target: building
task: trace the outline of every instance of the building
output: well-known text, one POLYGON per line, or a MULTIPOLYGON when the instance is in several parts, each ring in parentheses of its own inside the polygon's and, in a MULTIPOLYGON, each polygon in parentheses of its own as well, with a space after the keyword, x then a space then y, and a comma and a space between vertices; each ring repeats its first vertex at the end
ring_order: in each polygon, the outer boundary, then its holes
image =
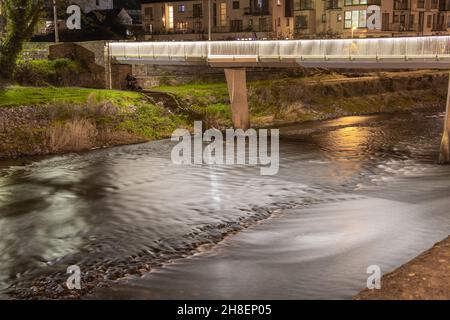
POLYGON ((450 0, 325 0, 294 0, 295 29, 294 34, 296 38, 321 36, 350 38, 351 37, 410 36, 440 34, 445 33, 450 22, 450 0), (368 20, 373 12, 367 9, 372 5, 379 6, 380 10, 379 16, 380 22, 379 28, 368 29, 368 20))
POLYGON ((97 11, 102 10, 109 10, 113 9, 114 5, 112 4, 114 4, 113 0, 70 0, 71 3, 79 5, 81 9, 84 13, 88 13, 95 10, 97 11))
MULTIPOLYGON (((319 38, 383 37, 408 36, 443 34, 450 32, 450 0, 211 0, 211 26, 213 40, 252 39, 319 38), (379 8, 374 12, 373 7, 379 8)), ((161 40, 193 40, 208 39, 208 0, 175 1, 143 0, 141 8, 146 39, 161 40)))
POLYGON ((173 1, 169 2, 154 0, 142 2, 143 25, 145 29, 146 39, 163 40, 203 40, 208 39, 208 30, 209 22, 208 7, 211 2, 211 28, 213 40, 254 39, 276 38, 280 39, 291 38, 294 30, 292 0, 197 0, 173 1))

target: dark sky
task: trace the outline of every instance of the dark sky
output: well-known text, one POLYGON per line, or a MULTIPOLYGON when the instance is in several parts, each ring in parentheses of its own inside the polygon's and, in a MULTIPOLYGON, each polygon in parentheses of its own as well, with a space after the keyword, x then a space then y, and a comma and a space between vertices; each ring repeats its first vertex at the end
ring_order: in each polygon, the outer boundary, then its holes
POLYGON ((117 8, 137 9, 141 8, 140 7, 141 2, 144 2, 145 4, 145 1, 137 0, 114 0, 114 7, 117 8))

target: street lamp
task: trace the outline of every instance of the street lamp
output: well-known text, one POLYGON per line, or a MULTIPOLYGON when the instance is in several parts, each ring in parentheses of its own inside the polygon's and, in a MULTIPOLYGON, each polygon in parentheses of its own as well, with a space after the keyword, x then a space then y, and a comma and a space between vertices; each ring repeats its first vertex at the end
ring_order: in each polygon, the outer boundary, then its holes
POLYGON ((352 26, 351 36, 352 40, 354 36, 354 30, 356 30, 356 26, 352 26))
POLYGON ((208 41, 211 41, 211 4, 212 0, 208 0, 208 41))
POLYGON ((55 38, 55 43, 58 43, 59 41, 59 32, 58 28, 57 13, 56 0, 53 0, 53 8, 54 20, 55 38))

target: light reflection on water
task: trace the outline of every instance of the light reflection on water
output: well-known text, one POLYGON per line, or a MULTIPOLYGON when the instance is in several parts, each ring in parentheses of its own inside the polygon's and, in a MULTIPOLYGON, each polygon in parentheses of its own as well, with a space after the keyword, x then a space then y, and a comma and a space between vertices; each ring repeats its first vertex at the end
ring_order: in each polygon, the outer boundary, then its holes
POLYGON ((449 206, 450 168, 436 165, 442 119, 419 114, 412 116, 385 116, 353 117, 281 128, 280 170, 277 176, 260 176, 257 167, 195 166, 186 167, 173 165, 170 160, 171 142, 165 141, 95 151, 84 154, 51 157, 22 165, 5 166, 0 172, 0 281, 5 285, 14 279, 16 275, 72 263, 94 266, 142 251, 152 253, 164 250, 181 253, 199 237, 212 236, 216 225, 254 215, 256 208, 282 208, 282 217, 266 221, 223 242, 218 249, 201 256, 178 262, 117 290, 101 293, 105 297, 115 296, 154 297, 268 298, 349 297, 364 285, 366 263, 377 263, 388 269, 406 261, 449 233, 450 219, 447 210, 449 206))

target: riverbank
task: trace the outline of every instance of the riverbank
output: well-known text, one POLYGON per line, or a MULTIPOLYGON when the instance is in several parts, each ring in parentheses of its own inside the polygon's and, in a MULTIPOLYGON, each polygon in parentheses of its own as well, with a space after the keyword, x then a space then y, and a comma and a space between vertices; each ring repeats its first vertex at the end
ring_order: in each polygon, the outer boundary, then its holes
POLYGON ((394 271, 383 276, 381 280, 381 289, 377 290, 373 290, 365 289, 353 298, 356 300, 446 300, 450 299, 450 237, 447 238, 437 243, 431 248, 394 271))
MULTIPOLYGON (((7 87, 0 92, 0 158, 10 158, 84 151, 98 148, 137 143, 169 137, 175 128, 191 128, 194 120, 203 120, 205 128, 212 127, 224 129, 232 126, 228 92, 225 82, 208 82, 156 87, 149 93, 91 89, 56 87, 7 87)), ((352 115, 363 115, 381 113, 411 112, 416 110, 437 111, 444 110, 448 77, 447 73, 434 71, 374 73, 357 76, 353 74, 328 74, 296 78, 289 78, 254 81, 248 82, 248 98, 252 127, 279 126, 307 121, 322 120, 352 115)))
MULTIPOLYGON (((429 111, 444 110, 448 77, 447 72, 435 71, 415 71, 413 72, 386 72, 362 74, 345 74, 329 73, 313 76, 252 81, 248 81, 248 98, 251 124, 255 127, 277 126, 319 120, 324 120, 346 116, 382 113, 408 112, 420 109, 429 111)), ((210 83, 197 83, 156 87, 151 90, 169 93, 178 97, 180 104, 189 110, 200 115, 207 125, 222 129, 232 125, 227 88, 225 82, 214 82, 210 83)))
POLYGON ((181 115, 172 114, 162 106, 154 103, 140 93, 109 90, 100 90, 76 88, 38 87, 24 87, 12 86, 0 91, 0 158, 13 158, 23 156, 30 156, 85 151, 98 148, 137 143, 168 137, 177 127, 186 127, 186 122, 181 115))

